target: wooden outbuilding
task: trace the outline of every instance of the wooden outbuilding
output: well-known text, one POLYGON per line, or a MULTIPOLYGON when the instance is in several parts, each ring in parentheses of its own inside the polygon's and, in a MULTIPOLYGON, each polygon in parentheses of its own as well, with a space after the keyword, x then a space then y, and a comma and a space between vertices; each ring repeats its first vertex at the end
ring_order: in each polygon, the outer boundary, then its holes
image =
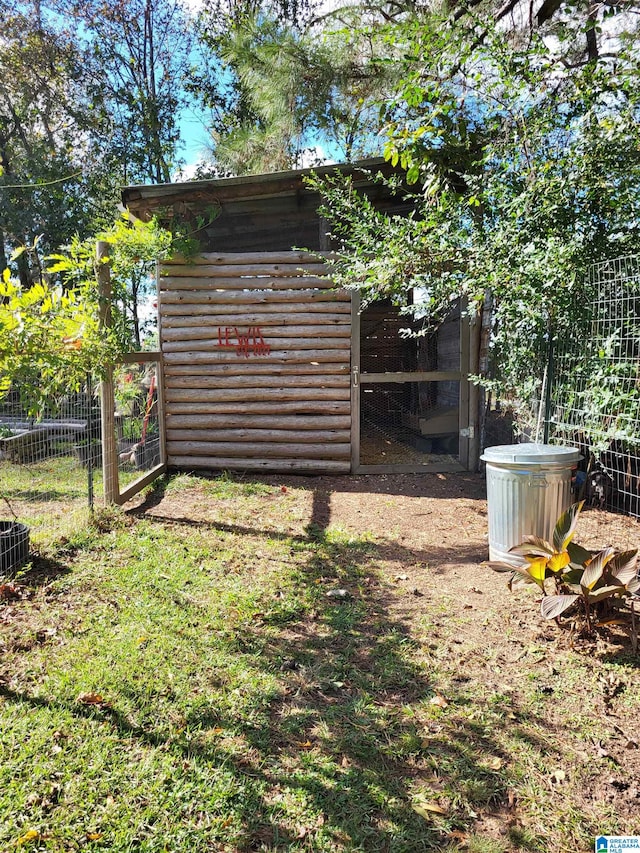
MULTIPOLYGON (((158 269, 159 336, 164 376, 164 411, 168 465, 179 468, 305 473, 387 471, 442 471, 476 469, 478 456, 477 395, 467 379, 476 364, 479 334, 457 311, 434 334, 410 337, 406 330, 418 327, 389 302, 376 303, 361 311, 358 291, 337 290, 326 276, 325 255, 331 248, 326 226, 318 212, 320 199, 303 181, 310 170, 298 171, 155 186, 127 187, 122 201, 137 218, 185 222, 199 241, 200 251, 193 260, 167 259, 158 269)), ((366 194, 378 208, 397 215, 409 214, 410 204, 371 178, 371 171, 390 168, 380 161, 348 166, 331 166, 313 171, 330 173, 338 169, 351 175, 355 189, 366 194)))

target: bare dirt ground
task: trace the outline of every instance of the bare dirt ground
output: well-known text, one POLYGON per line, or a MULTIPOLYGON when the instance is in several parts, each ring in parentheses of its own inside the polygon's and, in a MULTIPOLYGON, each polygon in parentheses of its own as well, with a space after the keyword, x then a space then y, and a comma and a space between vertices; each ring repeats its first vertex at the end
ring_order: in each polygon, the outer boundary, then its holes
MULTIPOLYGON (((482 565, 488 558, 488 528, 485 478, 481 474, 457 473, 453 474, 383 474, 359 476, 327 476, 311 477, 289 476, 244 478, 295 491, 299 518, 304 530, 312 526, 322 531, 331 525, 360 536, 370 533, 379 544, 380 563, 388 580, 405 592, 397 597, 397 614, 419 614, 427 605, 417 593, 434 578, 446 579, 446 592, 458 601, 463 609, 470 604, 479 612, 494 605, 496 596, 503 602, 506 594, 505 578, 482 565), (486 598, 480 600, 479 584, 486 598)), ((576 540, 586 547, 599 548, 608 545, 623 549, 640 547, 640 525, 637 520, 596 509, 585 509, 581 515, 576 540)), ((215 507, 192 492, 176 491, 166 495, 144 514, 177 519, 210 520, 215 507)))
MULTIPOLYGON (((483 562, 489 557, 485 477, 473 474, 423 474, 312 478, 289 476, 251 478, 288 494, 288 515, 281 528, 297 534, 334 527, 373 539, 377 591, 389 616, 437 661, 441 679, 435 686, 444 693, 458 689, 482 697, 501 696, 506 703, 505 726, 533 718, 545 729, 547 740, 531 770, 532 778, 521 783, 546 791, 541 802, 562 799, 567 821, 576 813, 585 821, 593 811, 593 832, 599 832, 600 811, 604 802, 620 835, 640 830, 640 737, 638 733, 640 654, 632 652, 629 632, 619 625, 600 629, 596 637, 585 637, 581 617, 567 618, 561 627, 540 617, 535 591, 529 587, 510 593, 503 576, 492 572, 483 562), (552 764, 545 766, 544 754, 552 764)), ((536 807, 532 793, 526 817, 519 814, 518 797, 524 797, 522 790, 505 794, 504 802, 478 816, 476 830, 513 850, 539 849, 510 842, 519 825, 542 838, 550 807, 536 807)), ((229 518, 239 524, 232 505, 208 500, 189 489, 168 491, 134 512, 163 519, 217 522, 229 518)), ((583 511, 575 540, 588 547, 634 548, 640 546, 640 527, 636 521, 593 509, 583 511)))

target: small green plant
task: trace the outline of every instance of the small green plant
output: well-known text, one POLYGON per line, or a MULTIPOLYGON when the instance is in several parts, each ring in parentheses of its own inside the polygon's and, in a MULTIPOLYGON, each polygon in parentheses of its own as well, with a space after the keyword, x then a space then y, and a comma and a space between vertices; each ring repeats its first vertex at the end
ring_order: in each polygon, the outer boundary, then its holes
POLYGON ((527 536, 522 543, 510 549, 510 553, 524 558, 524 564, 516 565, 490 561, 489 566, 497 572, 511 572, 510 589, 514 582, 534 583, 542 590, 541 615, 548 619, 557 618, 574 605, 580 603, 584 609, 587 631, 591 633, 601 614, 602 605, 608 608, 630 602, 634 633, 635 624, 633 604, 640 591, 640 577, 638 571, 638 550, 618 551, 609 547, 596 552, 588 550, 572 541, 584 501, 580 501, 564 512, 555 525, 552 543, 536 536, 527 536), (553 593, 548 592, 548 582, 551 578, 554 586, 553 593))

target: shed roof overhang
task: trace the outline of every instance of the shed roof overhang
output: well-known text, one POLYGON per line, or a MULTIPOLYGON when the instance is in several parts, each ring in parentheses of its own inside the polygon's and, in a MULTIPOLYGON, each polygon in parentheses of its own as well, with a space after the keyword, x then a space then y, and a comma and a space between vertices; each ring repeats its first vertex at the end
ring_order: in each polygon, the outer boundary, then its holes
POLYGON ((369 196, 376 207, 395 213, 407 213, 412 207, 400 196, 394 195, 386 185, 373 181, 372 176, 379 172, 389 175, 396 171, 385 160, 373 159, 350 164, 335 164, 300 170, 168 184, 129 186, 122 191, 122 202, 135 217, 148 222, 155 214, 162 222, 179 221, 190 225, 202 251, 277 251, 300 247, 313 250, 326 248, 323 237, 324 229, 318 210, 321 197, 306 185, 305 179, 313 173, 323 177, 338 172, 350 176, 356 189, 369 196))

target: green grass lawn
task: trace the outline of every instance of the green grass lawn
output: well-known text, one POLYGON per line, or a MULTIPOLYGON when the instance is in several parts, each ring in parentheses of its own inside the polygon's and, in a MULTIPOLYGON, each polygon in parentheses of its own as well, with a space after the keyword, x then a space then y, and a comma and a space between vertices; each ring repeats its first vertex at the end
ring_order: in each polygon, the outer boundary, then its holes
MULTIPOLYGON (((84 528, 89 517, 89 473, 72 452, 61 452, 43 459, 28 463, 14 463, 6 459, 0 460, 0 518, 10 519, 15 515, 19 521, 30 526, 31 540, 41 552, 53 548, 60 539, 73 537, 78 529, 84 528)), ((95 508, 103 505, 103 481, 101 461, 96 459, 91 475, 95 508)), ((120 491, 146 473, 121 462, 118 474, 120 491)))
MULTIPOLYGON (((575 740, 564 742, 549 722, 546 696, 534 678, 524 685, 517 709, 507 693, 471 682, 444 650, 461 629, 454 618, 445 629, 446 595, 411 633, 390 613, 374 533, 354 537, 338 528, 304 525, 295 490, 222 478, 207 482, 183 476, 170 481, 166 493, 179 499, 196 489, 200 500, 223 507, 216 522, 104 515, 34 567, 0 603, 0 850, 51 851, 321 851, 470 851, 474 853, 591 849, 593 833, 620 830, 620 822, 605 801, 582 813, 562 780, 547 780, 570 754, 572 782, 584 787, 593 776, 592 768, 575 758, 575 740), (492 814, 504 817, 515 797, 523 813, 507 835, 497 836, 488 829, 492 814)), ((587 739, 588 712, 569 724, 587 739)))

